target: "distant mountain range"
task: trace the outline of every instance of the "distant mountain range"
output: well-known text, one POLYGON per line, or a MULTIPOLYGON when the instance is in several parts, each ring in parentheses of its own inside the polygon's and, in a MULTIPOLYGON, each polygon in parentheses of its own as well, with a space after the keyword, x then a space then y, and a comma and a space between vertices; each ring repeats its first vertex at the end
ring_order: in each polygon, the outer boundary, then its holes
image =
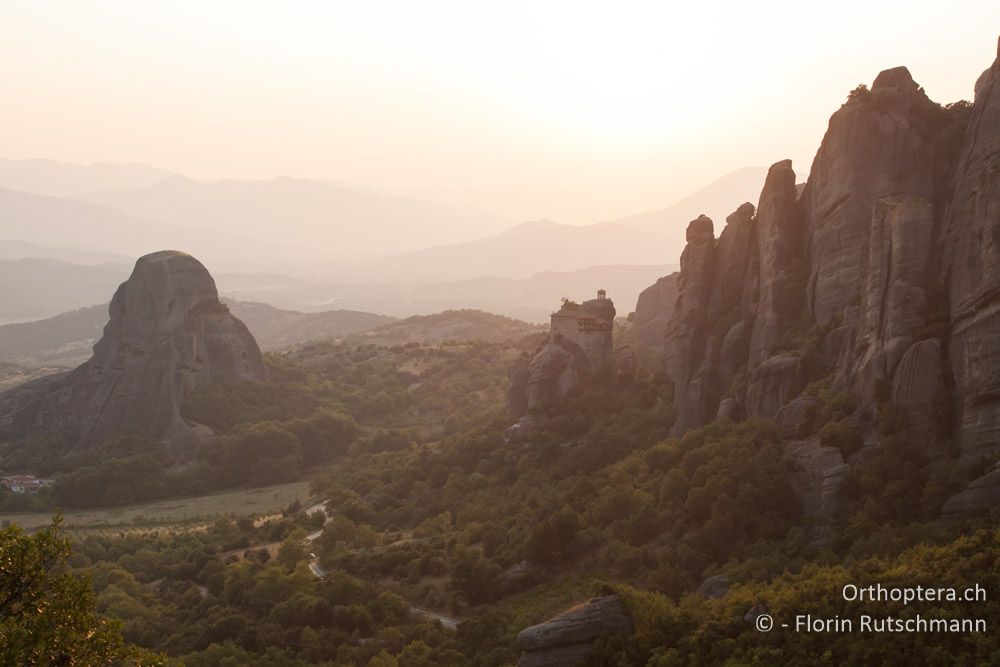
POLYGON ((607 289, 623 314, 632 309, 640 289, 669 272, 683 245, 685 224, 702 212, 711 215, 721 229, 726 214, 744 200, 756 201, 763 179, 763 168, 741 168, 668 207, 598 224, 579 226, 541 220, 510 226, 484 213, 319 181, 285 178, 262 181, 224 180, 206 184, 144 165, 70 165, 42 160, 0 160, 0 240, 0 275, 11 288, 0 293, 0 323, 38 319, 105 301, 127 274, 134 257, 168 247, 192 253, 211 267, 223 296, 306 312, 348 309, 403 317, 452 309, 478 308, 531 321, 544 321, 560 295, 584 298, 600 287, 607 289), (495 232, 477 239, 468 239, 491 228, 495 232))
POLYGON ((0 187, 0 238, 29 243, 38 248, 56 246, 77 251, 108 253, 136 257, 165 248, 180 248, 214 259, 216 264, 229 260, 234 267, 239 260, 265 256, 269 251, 282 246, 263 242, 245 234, 231 235, 206 229, 202 230, 174 226, 128 215, 118 210, 71 199, 27 193, 0 187))
POLYGON ((97 192, 77 197, 85 201, 115 209, 134 217, 157 221, 179 227, 252 236, 287 247, 285 259, 296 257, 334 261, 365 259, 453 241, 471 239, 485 232, 501 230, 509 224, 502 219, 474 209, 441 204, 316 180, 295 179, 286 177, 256 181, 223 180, 204 184, 176 174, 145 188, 97 192))
POLYGON ((0 159, 0 187, 41 195, 60 197, 74 197, 97 191, 141 188, 150 186, 172 175, 172 172, 138 163, 122 163, 100 162, 88 165, 66 163, 42 159, 26 159, 22 160, 0 159))
POLYGON ((718 226, 724 225, 726 217, 738 208, 740 204, 747 201, 754 202, 758 200, 768 170, 764 167, 746 167, 729 173, 665 208, 643 212, 618 219, 612 222, 634 229, 658 230, 676 225, 682 233, 688 222, 701 214, 705 214, 714 220, 718 226))

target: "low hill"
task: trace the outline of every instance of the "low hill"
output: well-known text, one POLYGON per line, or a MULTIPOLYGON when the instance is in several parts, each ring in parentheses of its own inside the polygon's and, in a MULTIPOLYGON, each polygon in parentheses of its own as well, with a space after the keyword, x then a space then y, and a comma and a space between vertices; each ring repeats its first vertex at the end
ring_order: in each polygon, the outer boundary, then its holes
POLYGON ((394 322, 394 317, 353 310, 335 310, 311 313, 280 309, 267 304, 224 300, 232 312, 247 325, 261 347, 265 351, 290 348, 304 343, 329 338, 337 338, 365 331, 394 322))
POLYGON ((546 330, 542 326, 477 310, 451 310, 432 315, 414 316, 348 337, 344 342, 355 345, 369 344, 382 346, 403 345, 410 343, 431 344, 447 341, 474 341, 496 342, 519 339, 530 334, 546 330))

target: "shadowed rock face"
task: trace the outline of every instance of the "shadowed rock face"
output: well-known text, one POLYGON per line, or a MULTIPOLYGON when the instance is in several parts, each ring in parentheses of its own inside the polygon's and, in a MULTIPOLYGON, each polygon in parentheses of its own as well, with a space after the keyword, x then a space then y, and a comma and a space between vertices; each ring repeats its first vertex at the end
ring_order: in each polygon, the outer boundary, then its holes
POLYGON ((949 349, 950 361, 960 412, 959 435, 963 456, 970 459, 986 456, 993 458, 1000 456, 1000 56, 982 75, 975 85, 975 99, 962 153, 954 177, 954 193, 947 217, 942 240, 946 249, 941 276, 950 283, 950 316, 952 329, 949 349))
POLYGON ((935 133, 932 123, 937 108, 918 87, 904 67, 879 73, 870 92, 851 99, 831 117, 828 130, 814 161, 803 197, 806 210, 810 266, 808 300, 809 311, 820 325, 842 315, 843 309, 855 301, 862 288, 866 241, 871 230, 875 201, 888 196, 904 196, 931 201, 934 195, 935 133))
POLYGON ((139 258, 129 279, 118 288, 109 307, 110 318, 90 360, 68 374, 47 382, 25 386, 0 398, 0 412, 8 429, 17 437, 49 431, 64 433, 68 446, 85 447, 97 444, 120 432, 139 432, 159 439, 180 453, 194 441, 193 429, 179 416, 182 397, 211 383, 264 379, 267 375, 258 346, 246 327, 219 301, 214 279, 197 259, 177 251, 162 251, 139 258))

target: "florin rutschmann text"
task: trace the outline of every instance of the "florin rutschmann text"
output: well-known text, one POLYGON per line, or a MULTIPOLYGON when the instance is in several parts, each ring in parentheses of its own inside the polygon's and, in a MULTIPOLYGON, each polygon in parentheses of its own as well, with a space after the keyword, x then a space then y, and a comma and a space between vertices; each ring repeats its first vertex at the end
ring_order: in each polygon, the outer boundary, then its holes
MULTIPOLYGON (((924 614, 904 611, 892 614, 862 613, 855 615, 840 615, 796 614, 790 622, 780 622, 780 626, 797 632, 854 633, 987 633, 987 619, 966 613, 957 613, 938 609, 924 614)), ((887 587, 880 584, 865 585, 847 584, 840 590, 843 601, 850 603, 885 603, 894 607, 925 603, 954 603, 958 604, 983 603, 987 598, 987 590, 978 584, 963 588, 919 586, 905 587, 887 587)), ((757 622, 758 630, 769 631, 774 622, 761 624, 757 622)))

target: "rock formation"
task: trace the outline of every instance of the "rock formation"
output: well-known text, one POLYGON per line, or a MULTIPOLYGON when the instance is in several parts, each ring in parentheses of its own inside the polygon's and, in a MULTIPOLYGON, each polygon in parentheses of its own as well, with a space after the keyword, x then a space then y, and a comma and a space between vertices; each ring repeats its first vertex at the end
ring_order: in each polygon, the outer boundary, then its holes
POLYGON ((641 292, 637 301, 634 320, 635 337, 637 342, 656 355, 662 355, 666 331, 672 316, 678 294, 678 271, 661 278, 655 283, 641 292))
POLYGON ((65 436, 66 447, 86 447, 98 444, 120 432, 139 432, 161 440, 179 454, 194 441, 193 429, 179 415, 183 397, 212 383, 264 379, 267 375, 259 348, 247 328, 220 303, 214 280, 200 261, 177 251, 162 251, 139 258, 129 279, 118 288, 109 306, 110 319, 89 360, 69 373, 18 388, 0 396, 0 427, 15 438, 55 431, 65 436))
POLYGON ((580 304, 566 300, 560 309, 552 314, 550 333, 530 357, 522 356, 509 370, 510 384, 507 396, 507 408, 512 419, 529 418, 520 422, 523 429, 529 423, 531 415, 553 400, 563 396, 573 388, 587 382, 614 367, 613 332, 615 313, 614 303, 600 290, 597 298, 580 304))
MULTIPOLYGON (((904 415, 910 444, 934 458, 959 449, 963 461, 997 460, 1000 455, 1000 57, 975 85, 975 102, 941 106, 930 100, 903 66, 879 73, 870 89, 859 87, 832 117, 804 187, 797 187, 790 160, 778 162, 770 168, 757 207, 741 205, 716 239, 712 221, 702 216, 690 223, 679 275, 663 279, 645 292, 636 309, 635 322, 654 323, 636 342, 660 353, 658 364, 674 382, 675 435, 718 418, 758 417, 778 420, 784 437, 797 438, 805 412, 818 410, 814 395, 801 395, 809 383, 822 379, 836 391, 852 394, 857 409, 847 422, 875 447, 883 408, 892 403, 904 415), (672 309, 661 303, 669 279, 678 291, 672 309)), ((818 521, 829 521, 845 465, 814 443, 797 447, 797 464, 813 482, 801 485, 818 521)), ((977 488, 976 498, 992 497, 977 488)))
POLYGON ((616 595, 607 595, 592 599, 540 624, 522 630, 517 636, 517 644, 524 652, 518 663, 518 667, 571 667, 585 663, 591 652, 594 641, 603 636, 615 634, 628 634, 634 632, 634 625, 621 599, 616 595))

